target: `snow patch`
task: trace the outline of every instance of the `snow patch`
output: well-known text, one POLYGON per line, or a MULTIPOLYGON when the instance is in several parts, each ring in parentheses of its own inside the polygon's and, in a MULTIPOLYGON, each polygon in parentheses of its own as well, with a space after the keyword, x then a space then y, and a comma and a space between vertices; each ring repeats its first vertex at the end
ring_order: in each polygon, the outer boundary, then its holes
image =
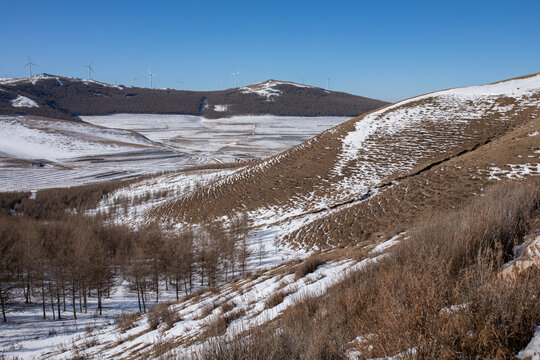
POLYGON ((270 80, 267 81, 242 87, 239 90, 243 93, 255 93, 262 97, 264 97, 270 101, 273 97, 281 95, 281 91, 273 87, 280 85, 289 85, 301 88, 313 88, 308 85, 298 84, 293 82, 270 80))
POLYGON ((400 239, 404 233, 405 232, 403 232, 394 236, 388 240, 382 243, 378 244, 375 248, 371 250, 369 254, 371 255, 378 254, 383 252, 387 249, 391 247, 400 242, 399 238, 400 239))
POLYGON ((519 359, 523 359, 540 360, 540 325, 537 325, 535 329, 535 333, 533 337, 525 349, 522 350, 515 356, 519 359))
POLYGON ((219 112, 224 112, 228 110, 229 105, 214 105, 214 111, 219 112))
POLYGON ((10 100, 11 105, 14 107, 22 108, 23 107, 39 107, 37 103, 35 101, 23 96, 19 95, 14 99, 10 100))
POLYGON ((490 166, 487 171, 480 171, 480 173, 486 172, 489 180, 501 180, 502 178, 513 179, 521 179, 527 176, 536 175, 536 176, 540 175, 540 163, 527 163, 523 164, 506 164, 509 170, 504 169, 494 166, 490 166))

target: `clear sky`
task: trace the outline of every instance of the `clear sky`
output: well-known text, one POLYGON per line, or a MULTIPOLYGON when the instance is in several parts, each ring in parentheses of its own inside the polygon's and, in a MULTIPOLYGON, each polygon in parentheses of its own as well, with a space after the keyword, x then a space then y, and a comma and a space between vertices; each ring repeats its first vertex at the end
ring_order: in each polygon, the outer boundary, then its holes
POLYGON ((232 72, 240 70, 239 83, 245 85, 271 78, 299 82, 325 87, 329 76, 331 89, 391 101, 445 88, 484 83, 540 71, 540 1, 434 1, 315 1, 233 1, 120 1, 116 0, 102 1, 5 1, 0 2, 0 77, 22 77, 28 73, 24 66, 28 55, 38 66, 34 71, 87 78, 87 70, 81 66, 93 62, 95 80, 129 85, 133 76, 137 77, 136 86, 149 86, 148 69, 155 73, 154 87, 180 87, 178 81, 183 77, 185 89, 208 90, 235 86, 232 72))

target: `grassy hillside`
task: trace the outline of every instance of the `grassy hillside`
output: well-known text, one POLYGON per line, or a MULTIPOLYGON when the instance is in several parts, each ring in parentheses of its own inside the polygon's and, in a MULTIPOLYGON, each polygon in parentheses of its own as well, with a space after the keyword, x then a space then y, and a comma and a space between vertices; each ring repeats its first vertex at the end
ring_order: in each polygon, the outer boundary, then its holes
POLYGON ((421 218, 435 209, 448 209, 456 206, 494 180, 493 174, 496 168, 510 177, 518 177, 525 173, 539 174, 538 135, 540 128, 540 75, 532 75, 522 79, 481 86, 443 91, 406 100, 356 118, 327 131, 291 149, 236 173, 209 187, 171 202, 154 211, 155 218, 165 217, 177 222, 198 221, 208 217, 227 215, 242 210, 256 217, 263 213, 274 213, 273 221, 284 223, 302 217, 310 218, 304 226, 286 235, 289 241, 305 245, 330 246, 358 243, 400 230, 404 225, 421 218))
POLYGON ((535 324, 540 318, 538 277, 540 272, 536 267, 522 274, 511 283, 498 276, 503 263, 513 258, 513 245, 540 224, 540 182, 537 180, 496 185, 488 190, 484 196, 450 212, 439 212, 409 228, 411 236, 392 248, 391 254, 376 264, 351 273, 348 278, 319 297, 307 298, 290 308, 274 323, 253 329, 230 341, 220 339, 207 345, 198 355, 198 359, 366 359, 395 357, 409 359, 509 359, 525 347, 534 334, 535 324))

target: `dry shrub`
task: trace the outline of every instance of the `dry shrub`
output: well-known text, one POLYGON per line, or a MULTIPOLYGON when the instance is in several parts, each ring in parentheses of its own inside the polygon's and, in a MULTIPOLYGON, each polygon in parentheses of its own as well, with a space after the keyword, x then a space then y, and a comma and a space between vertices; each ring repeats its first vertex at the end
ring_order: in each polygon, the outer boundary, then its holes
POLYGON ((203 336, 205 338, 207 338, 224 335, 226 331, 231 322, 236 320, 245 315, 245 309, 237 309, 228 313, 216 316, 213 320, 208 321, 206 324, 206 329, 203 336))
POLYGON ((203 335, 203 338, 207 338, 211 337, 220 336, 224 334, 228 326, 228 324, 223 316, 218 315, 212 320, 207 321, 206 323, 206 327, 205 331, 203 335))
POLYGON ((235 306, 236 305, 232 302, 228 302, 224 304, 221 307, 223 313, 226 313, 233 309, 235 306))
POLYGON ((149 328, 153 330, 157 329, 160 324, 165 323, 168 329, 169 328, 173 327, 175 323, 182 320, 180 316, 171 308, 170 303, 163 302, 165 303, 159 303, 150 307, 148 313, 147 317, 149 325, 149 328))
POLYGON ((197 355, 201 359, 344 359, 350 346, 349 342, 360 335, 367 339, 365 346, 358 345, 363 357, 368 358, 393 356, 414 348, 416 352, 406 354, 406 358, 431 359, 476 359, 480 358, 501 359, 511 358, 528 343, 534 332, 534 325, 540 320, 540 289, 538 282, 540 271, 535 269, 521 275, 513 282, 504 281, 497 275, 503 263, 512 256, 512 248, 530 229, 529 225, 539 216, 540 194, 540 180, 499 184, 471 203, 451 213, 438 214, 421 225, 408 240, 394 247, 392 255, 380 260, 376 266, 370 266, 351 274, 344 281, 330 289, 326 295, 315 299, 307 299, 286 310, 276 324, 251 330, 249 335, 231 342, 213 341, 197 355))
POLYGON ((395 254, 380 265, 361 272, 353 281, 355 291, 361 294, 348 311, 354 311, 357 322, 353 328, 357 334, 373 334, 370 343, 373 356, 390 356, 413 347, 417 349, 416 357, 445 359, 486 357, 491 358, 508 358, 524 346, 532 334, 535 322, 540 318, 540 307, 534 302, 540 295, 540 288, 535 285, 534 276, 538 276, 538 271, 523 276, 513 283, 508 283, 496 276, 503 263, 511 258, 513 246, 526 234, 531 217, 538 215, 540 195, 540 181, 502 184, 486 191, 485 195, 467 206, 452 213, 441 214, 427 221, 414 233, 410 240, 396 247, 395 254))
POLYGON ((204 318, 212 314, 212 313, 218 306, 215 302, 211 302, 209 303, 203 307, 201 315, 201 318, 204 318))
POLYGON ((129 313, 123 313, 115 317, 115 321, 118 328, 122 333, 128 330, 133 328, 135 325, 136 320, 140 317, 140 312, 133 312, 129 313))
POLYGON ((265 303, 265 307, 266 309, 270 309, 282 303, 285 297, 289 295, 288 291, 280 290, 273 294, 267 299, 265 303))
POLYGON ((295 279, 297 280, 305 276, 310 273, 314 272, 317 268, 325 263, 325 262, 320 256, 316 255, 308 258, 298 265, 295 272, 295 279))
POLYGON ((232 311, 224 316, 226 323, 229 324, 233 321, 234 321, 245 315, 245 310, 243 309, 237 309, 233 311, 232 311))

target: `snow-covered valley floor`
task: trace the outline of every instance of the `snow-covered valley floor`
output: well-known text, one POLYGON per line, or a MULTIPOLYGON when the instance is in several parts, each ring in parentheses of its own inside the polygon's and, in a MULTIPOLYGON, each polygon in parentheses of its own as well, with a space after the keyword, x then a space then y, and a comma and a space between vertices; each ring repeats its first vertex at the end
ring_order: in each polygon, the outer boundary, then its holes
POLYGON ((115 114, 103 116, 82 116, 83 120, 89 123, 105 127, 136 131, 150 139, 186 153, 217 158, 222 161, 232 161, 236 158, 246 159, 255 158, 262 158, 280 152, 348 119, 347 117, 297 117, 268 115, 264 116, 237 116, 229 118, 208 119, 198 116, 182 115, 136 114, 115 114))
POLYGON ((3 139, 0 143, 0 187, 3 191, 32 190, 54 187, 65 187, 107 181, 119 180, 145 174, 181 169, 192 166, 247 160, 259 159, 275 154, 301 142, 328 128, 347 120, 342 117, 292 117, 258 116, 208 120, 201 117, 178 115, 117 114, 108 116, 83 117, 89 123, 7 116, 0 117, 0 128, 3 139))

